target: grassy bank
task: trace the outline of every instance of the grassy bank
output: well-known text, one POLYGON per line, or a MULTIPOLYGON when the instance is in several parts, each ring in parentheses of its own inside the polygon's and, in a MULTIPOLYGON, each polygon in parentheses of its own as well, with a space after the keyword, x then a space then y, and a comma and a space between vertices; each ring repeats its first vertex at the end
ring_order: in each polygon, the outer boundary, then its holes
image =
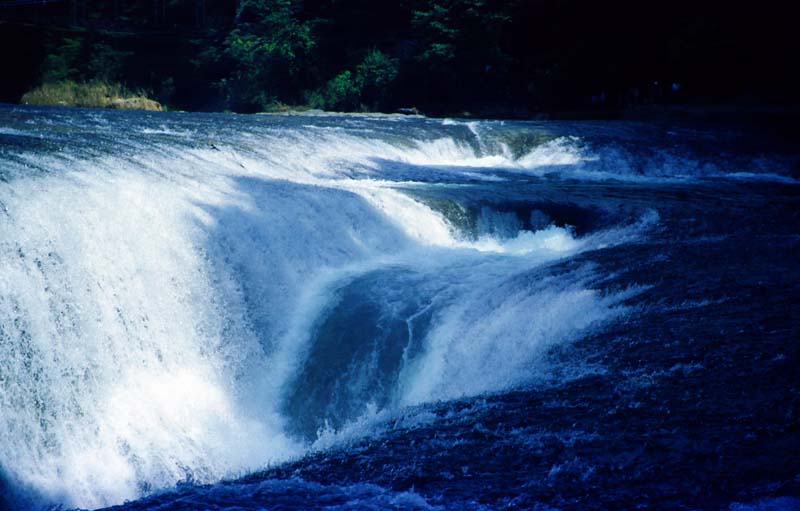
POLYGON ((101 81, 79 82, 65 80, 60 82, 45 83, 24 94, 20 101, 25 104, 84 107, 160 111, 164 110, 161 104, 149 98, 142 91, 130 91, 120 84, 101 81))

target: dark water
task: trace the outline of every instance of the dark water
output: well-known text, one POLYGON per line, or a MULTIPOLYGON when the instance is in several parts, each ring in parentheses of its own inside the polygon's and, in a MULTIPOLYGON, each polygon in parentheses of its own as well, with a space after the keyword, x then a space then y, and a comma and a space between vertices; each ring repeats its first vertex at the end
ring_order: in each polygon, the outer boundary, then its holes
POLYGON ((507 123, 354 116, 245 116, 131 113, 2 107, 0 111, 0 490, 0 508, 224 509, 607 509, 800 510, 800 217, 799 154, 790 140, 762 126, 595 122, 507 123))

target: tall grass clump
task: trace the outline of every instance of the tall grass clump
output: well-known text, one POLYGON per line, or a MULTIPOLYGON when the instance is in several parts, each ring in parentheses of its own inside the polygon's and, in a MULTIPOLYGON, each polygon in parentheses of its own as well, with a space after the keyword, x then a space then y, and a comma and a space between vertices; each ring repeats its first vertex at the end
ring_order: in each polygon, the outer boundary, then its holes
POLYGON ((21 103, 36 105, 49 105, 100 108, 134 109, 160 111, 164 108, 157 102, 148 98, 143 91, 131 91, 119 83, 103 81, 78 82, 70 80, 62 80, 55 82, 48 82, 41 85, 24 94, 21 99, 21 103))

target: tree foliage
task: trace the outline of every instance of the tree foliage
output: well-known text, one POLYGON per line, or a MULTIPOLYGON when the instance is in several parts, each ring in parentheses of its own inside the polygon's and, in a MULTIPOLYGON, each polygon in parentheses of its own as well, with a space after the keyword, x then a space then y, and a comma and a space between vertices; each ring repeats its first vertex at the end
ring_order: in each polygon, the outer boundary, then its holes
POLYGON ((353 70, 344 70, 328 81, 322 89, 313 93, 309 94, 309 103, 312 107, 340 111, 377 110, 388 103, 394 80, 398 72, 396 63, 387 55, 376 49, 370 49, 362 60, 353 70))
POLYGON ((237 23, 225 40, 225 56, 231 60, 233 69, 231 75, 222 82, 229 101, 235 108, 244 110, 263 109, 279 101, 297 99, 303 85, 303 72, 315 45, 310 22, 298 19, 299 2, 295 0, 244 0, 236 17, 237 23))
POLYGON ((247 111, 267 110, 277 104, 301 105, 340 110, 389 110, 414 106, 428 113, 527 114, 542 110, 588 108, 620 108, 661 101, 722 101, 745 97, 785 99, 795 97, 799 84, 784 55, 800 52, 792 27, 792 18, 767 9, 753 10, 719 0, 700 1, 676 0, 656 9, 640 1, 590 2, 575 0, 226 0, 78 0, 0 10, 0 18, 17 12, 16 25, 0 20, 0 42, 8 51, 10 77, 0 83, 0 100, 17 100, 21 93, 42 82, 109 80, 146 90, 177 108, 247 111), (680 84, 678 96, 670 93, 672 83, 680 84))
MULTIPOLYGON (((412 23, 423 43, 416 59, 424 74, 422 78, 431 99, 438 102, 464 104, 465 96, 474 92, 464 87, 464 83, 480 83, 486 95, 503 88, 502 84, 497 82, 497 76, 506 76, 513 59, 506 48, 505 34, 510 31, 514 2, 495 2, 491 4, 485 0, 433 0, 422 3, 419 9, 413 11, 412 23), (452 73, 451 69, 458 69, 459 73, 452 73)), ((489 99, 484 95, 481 100, 489 99)))

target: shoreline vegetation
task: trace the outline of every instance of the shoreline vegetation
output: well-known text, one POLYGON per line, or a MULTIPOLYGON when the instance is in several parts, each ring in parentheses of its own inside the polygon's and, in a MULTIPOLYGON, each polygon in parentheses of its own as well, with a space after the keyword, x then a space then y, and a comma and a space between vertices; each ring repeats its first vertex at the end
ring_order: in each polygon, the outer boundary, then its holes
MULTIPOLYGON (((800 122, 800 107, 788 107, 781 105, 710 105, 706 104, 662 105, 647 105, 623 108, 559 110, 533 112, 521 116, 518 111, 495 111, 490 115, 467 112, 444 112, 430 113, 421 111, 414 107, 400 108, 393 111, 367 110, 328 110, 308 105, 293 105, 275 103, 260 111, 246 113, 256 115, 383 115, 418 116, 433 118, 493 119, 544 121, 549 120, 618 120, 651 121, 763 122, 783 124, 800 122)), ((167 107, 151 98, 143 91, 131 91, 117 83, 94 82, 82 83, 68 81, 41 85, 24 94, 18 103, 23 105, 134 110, 156 112, 185 111, 167 107)), ((242 113, 224 110, 217 113, 242 113)))
POLYGON ((45 83, 25 93, 20 100, 21 104, 96 108, 107 108, 129 110, 165 111, 164 107, 158 102, 150 98, 142 91, 132 91, 120 84, 101 81, 79 82, 65 80, 63 81, 45 83))
POLYGON ((608 3, 577 0, 405 0, 382 2, 363 0, 109 0, 24 1, 0 3, 0 44, 9 51, 4 80, 0 80, 0 102, 162 110, 250 113, 311 109, 338 112, 420 113, 434 117, 536 119, 691 118, 784 115, 775 109, 799 107, 800 82, 788 57, 800 53, 800 38, 794 37, 794 20, 775 9, 754 10, 719 0, 675 0, 654 14, 652 5, 635 0, 608 3))

